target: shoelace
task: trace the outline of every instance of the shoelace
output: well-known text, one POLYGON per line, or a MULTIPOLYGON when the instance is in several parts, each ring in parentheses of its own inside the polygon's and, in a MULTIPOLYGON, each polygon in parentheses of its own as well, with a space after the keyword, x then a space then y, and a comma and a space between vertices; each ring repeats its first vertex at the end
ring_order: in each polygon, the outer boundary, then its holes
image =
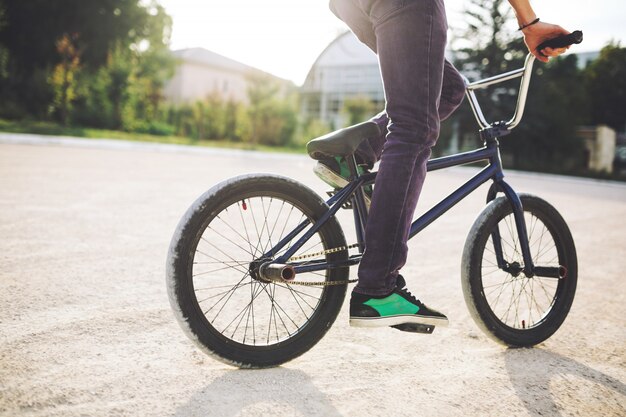
POLYGON ((405 286, 404 288, 398 289, 398 292, 402 293, 402 294, 407 296, 411 301, 415 303, 419 306, 422 306, 423 304, 422 302, 413 295, 411 293, 405 286))

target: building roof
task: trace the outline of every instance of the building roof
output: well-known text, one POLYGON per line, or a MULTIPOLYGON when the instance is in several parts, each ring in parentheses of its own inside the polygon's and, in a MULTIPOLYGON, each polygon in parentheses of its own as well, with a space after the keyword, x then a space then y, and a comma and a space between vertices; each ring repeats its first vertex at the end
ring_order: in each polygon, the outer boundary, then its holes
POLYGON ((235 72, 243 74, 253 73, 264 74, 288 84, 292 84, 292 82, 261 70, 208 50, 200 47, 194 47, 196 48, 191 48, 172 51, 172 54, 177 58, 183 61, 226 70, 231 72, 235 72))
POLYGON ((351 32, 347 31, 335 38, 320 54, 311 67, 303 84, 302 88, 305 90, 315 84, 316 73, 323 68, 359 67, 363 68, 378 67, 378 59, 374 52, 369 49, 365 44, 361 43, 355 35, 351 32))
POLYGON ((187 62, 194 62, 199 64, 206 65, 239 72, 258 71, 258 70, 254 68, 216 53, 199 47, 193 48, 172 51, 172 54, 176 57, 187 62))
POLYGON ((378 65, 378 61, 374 52, 369 49, 366 45, 360 42, 352 32, 349 31, 342 34, 330 43, 318 57, 313 66, 320 66, 324 67, 335 66, 364 65, 378 65))

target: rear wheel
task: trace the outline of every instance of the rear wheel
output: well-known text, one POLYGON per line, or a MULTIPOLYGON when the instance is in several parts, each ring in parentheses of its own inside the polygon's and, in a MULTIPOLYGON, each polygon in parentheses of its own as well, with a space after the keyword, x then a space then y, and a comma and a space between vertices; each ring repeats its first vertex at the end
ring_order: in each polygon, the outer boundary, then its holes
MULTIPOLYGON (((229 180, 214 187, 196 201, 181 221, 171 243, 167 268, 167 279, 170 300, 179 322, 189 337, 206 352, 227 363, 242 367, 266 367, 275 366, 297 357, 311 348, 330 328, 342 306, 347 285, 321 285, 322 281, 348 281, 349 268, 344 267, 298 274, 295 280, 311 285, 294 285, 283 282, 266 282, 257 275, 252 264, 303 222, 314 222, 328 210, 328 206, 310 189, 290 179, 269 175, 246 175, 229 180)), ((348 256, 345 239, 337 220, 333 217, 291 257, 305 254, 322 253, 315 258, 331 261, 345 260, 348 256), (330 254, 324 251, 334 248, 344 248, 330 254)), ((300 232, 274 258, 285 252, 304 232, 300 232)))
POLYGON ((523 262, 520 243, 511 205, 506 198, 500 197, 491 202, 476 220, 469 234, 465 245, 462 264, 462 283, 466 303, 474 320, 489 336, 502 343, 512 346, 532 346, 548 338, 558 329, 565 319, 573 302, 577 281, 577 258, 574 243, 567 225, 557 210, 544 200, 530 195, 520 195, 523 206, 532 259, 537 271, 550 271, 553 276, 537 276, 551 273, 539 272, 534 277, 528 277, 522 272, 523 262), (498 246, 502 248, 503 262, 499 264, 496 255, 498 246))

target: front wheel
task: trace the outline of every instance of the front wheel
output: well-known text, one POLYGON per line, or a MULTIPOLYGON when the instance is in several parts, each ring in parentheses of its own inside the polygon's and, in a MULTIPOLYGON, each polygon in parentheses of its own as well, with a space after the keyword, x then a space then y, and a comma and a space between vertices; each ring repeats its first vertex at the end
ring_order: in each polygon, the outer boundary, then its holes
MULTIPOLYGON (((303 285, 265 281, 255 274, 255 263, 283 240, 284 246, 273 257, 278 257, 294 244, 304 232, 294 235, 289 235, 301 225, 315 222, 329 209, 325 202, 307 187, 287 178, 271 175, 244 175, 221 183, 209 190, 194 203, 180 222, 170 246, 167 265, 168 294, 175 314, 184 331, 203 351, 231 365, 254 368, 275 366, 297 357, 312 347, 325 333, 334 321, 342 305, 347 287, 348 267, 337 267, 298 274, 296 280, 303 285), (339 285, 323 285, 328 281, 347 282, 339 285)), ((335 217, 331 217, 290 259, 320 253, 327 262, 337 264, 348 259, 344 235, 335 217)))
POLYGON ((532 346, 545 340, 557 330, 566 318, 574 298, 577 281, 577 259, 575 246, 569 228, 557 210, 544 200, 532 195, 520 195, 523 207, 531 255, 535 268, 545 271, 559 271, 559 274, 537 274, 528 278, 522 271, 524 265, 512 207, 506 197, 500 197, 489 203, 475 222, 468 236, 464 250, 462 264, 462 285, 467 306, 474 320, 485 333, 497 341, 510 346, 532 346))

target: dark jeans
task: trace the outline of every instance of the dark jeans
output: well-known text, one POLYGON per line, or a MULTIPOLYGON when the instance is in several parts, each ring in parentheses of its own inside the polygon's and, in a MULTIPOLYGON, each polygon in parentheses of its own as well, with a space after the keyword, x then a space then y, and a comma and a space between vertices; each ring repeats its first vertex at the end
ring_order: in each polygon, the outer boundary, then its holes
POLYGON ((358 150, 359 159, 369 162, 380 161, 366 229, 365 250, 358 270, 359 280, 354 292, 371 295, 385 295, 394 289, 398 272, 406 262, 409 229, 426 174, 426 165, 439 134, 440 121, 450 115, 463 99, 465 89, 463 81, 456 69, 444 58, 447 24, 443 0, 331 0, 331 10, 350 27, 358 38, 378 54, 386 101, 385 111, 374 118, 386 135, 379 138, 369 138, 358 150))

